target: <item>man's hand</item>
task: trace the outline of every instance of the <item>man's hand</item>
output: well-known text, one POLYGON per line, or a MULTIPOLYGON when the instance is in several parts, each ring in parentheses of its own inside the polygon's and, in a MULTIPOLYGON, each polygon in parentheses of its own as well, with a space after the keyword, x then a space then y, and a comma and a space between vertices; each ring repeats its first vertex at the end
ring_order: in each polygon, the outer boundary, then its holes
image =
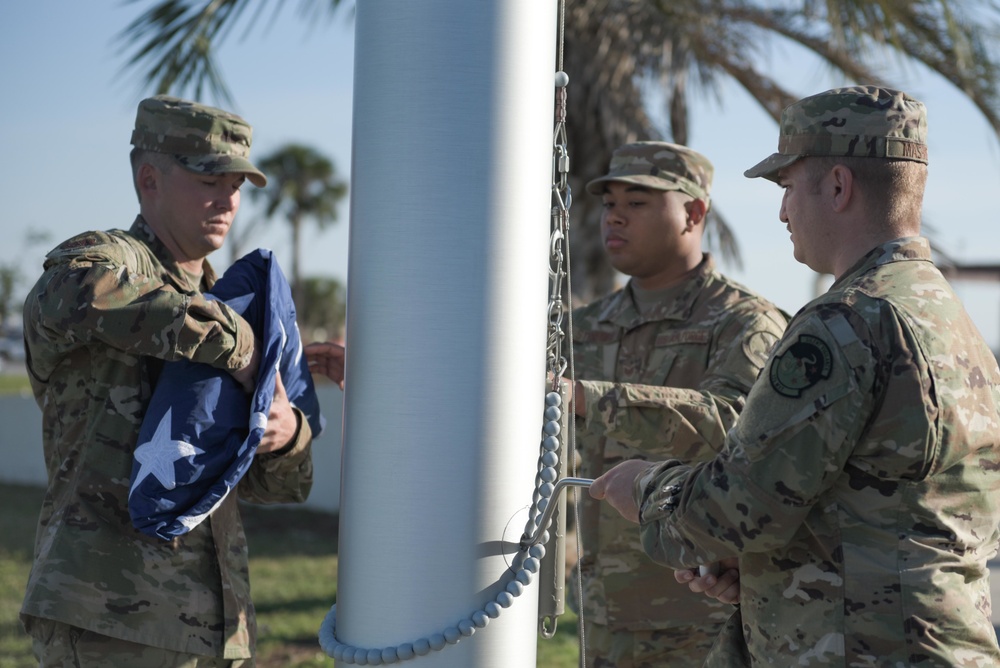
POLYGON ((635 481, 651 467, 657 464, 639 460, 629 460, 619 464, 595 480, 589 488, 590 496, 596 499, 604 499, 626 519, 635 523, 639 523, 639 509, 634 500, 633 493, 635 481))
POLYGON ((345 348, 338 344, 331 342, 315 342, 307 345, 304 349, 310 371, 316 373, 325 375, 344 390, 345 348))
POLYGON ((674 576, 676 581, 682 584, 686 583, 691 591, 697 593, 702 593, 721 602, 733 604, 738 603, 740 591, 738 561, 737 557, 730 557, 719 561, 720 570, 719 575, 708 575, 700 576, 697 570, 691 570, 687 569, 675 571, 674 576))
POLYGON ((567 380, 572 384, 573 391, 572 395, 573 399, 573 406, 575 415, 582 417, 586 417, 587 413, 587 407, 584 398, 584 392, 582 384, 578 381, 567 380))
MULTIPOLYGON (((569 399, 570 407, 577 416, 582 417, 586 417, 586 405, 584 399, 584 392, 581 383, 566 377, 559 378, 561 385, 567 387, 567 395, 569 399)), ((552 386, 553 374, 549 372, 547 376, 548 382, 548 386, 552 386)))
POLYGON ((261 453, 275 452, 290 444, 295 437, 299 429, 298 418, 289 401, 279 372, 275 379, 275 388, 264 434, 257 451, 261 453))

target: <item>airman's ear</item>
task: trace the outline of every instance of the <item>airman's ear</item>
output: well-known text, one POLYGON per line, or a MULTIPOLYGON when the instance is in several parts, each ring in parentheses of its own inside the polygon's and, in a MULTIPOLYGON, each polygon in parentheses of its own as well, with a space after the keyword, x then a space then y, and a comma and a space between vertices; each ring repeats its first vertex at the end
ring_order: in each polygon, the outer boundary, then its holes
POLYGON ((833 211, 840 213, 847 209, 850 204, 853 197, 853 184, 854 174, 847 166, 840 164, 835 164, 829 174, 831 181, 833 190, 832 195, 832 203, 833 211))
POLYGON ((136 177, 138 190, 142 193, 152 192, 156 190, 158 186, 159 173, 154 166, 148 163, 142 163, 139 168, 136 177))
POLYGON ((687 215, 686 227, 687 231, 691 231, 696 226, 703 223, 707 214, 708 207, 704 199, 696 198, 685 203, 685 208, 687 215))

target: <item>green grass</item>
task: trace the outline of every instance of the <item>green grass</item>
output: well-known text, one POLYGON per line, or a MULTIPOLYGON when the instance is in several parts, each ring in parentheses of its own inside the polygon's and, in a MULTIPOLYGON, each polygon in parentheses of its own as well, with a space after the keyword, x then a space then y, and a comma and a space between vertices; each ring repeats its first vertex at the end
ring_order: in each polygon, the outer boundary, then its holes
POLYGON ((29 638, 23 633, 18 620, 18 614, 31 561, 35 525, 42 498, 41 488, 15 485, 0 485, 0 534, 3 538, 0 542, 0 668, 37 668, 37 662, 32 659, 29 638))
MULTIPOLYGON (((286 507, 270 508, 244 506, 242 510, 251 553, 250 574, 259 630, 257 663, 260 668, 332 668, 334 662, 318 647, 317 634, 319 626, 336 597, 337 553, 337 516, 330 514, 286 507)), ((32 657, 29 639, 20 628, 18 613, 30 565, 36 519, 43 492, 39 487, 0 484, 0 591, 0 668, 35 668, 37 664, 32 657)), ((539 638, 537 667, 542 668, 576 668, 578 659, 575 615, 568 612, 559 619, 555 637, 549 640, 539 638)))
MULTIPOLYGON (((558 618, 555 635, 549 639, 538 638, 536 664, 538 668, 576 668, 579 663, 579 638, 577 634, 577 616, 567 608, 565 613, 558 618)), ((568 586, 565 591, 567 596, 572 595, 568 586)))
POLYGON ((30 396, 32 392, 27 375, 22 373, 2 373, 0 376, 0 395, 24 394, 30 396))

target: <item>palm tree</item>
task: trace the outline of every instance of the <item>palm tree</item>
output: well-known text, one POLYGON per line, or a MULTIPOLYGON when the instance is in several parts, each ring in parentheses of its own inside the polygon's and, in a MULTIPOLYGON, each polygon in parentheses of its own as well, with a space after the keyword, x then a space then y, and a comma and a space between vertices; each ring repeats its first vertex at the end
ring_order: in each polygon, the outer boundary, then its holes
POLYGON ((17 260, 0 263, 0 331, 7 327, 12 317, 19 315, 24 295, 17 290, 25 276, 22 266, 25 261, 37 262, 39 266, 44 258, 36 252, 37 247, 46 245, 50 243, 50 233, 36 230, 26 230, 21 245, 22 250, 17 260))
MULTIPOLYGON (((762 69, 769 46, 789 42, 808 50, 849 81, 886 84, 880 74, 887 55, 896 55, 900 63, 920 63, 950 82, 976 106, 1000 136, 999 63, 990 48, 998 33, 998 7, 986 0, 791 0, 779 3, 750 0, 566 0, 564 70, 571 74, 567 131, 573 160, 572 189, 579 194, 587 177, 604 172, 615 147, 632 140, 662 138, 687 144, 689 125, 688 106, 693 90, 720 96, 722 81, 735 80, 777 121, 783 108, 798 97, 779 83, 779 68, 762 69), (651 117, 651 90, 655 89, 664 106, 667 127, 660 127, 651 117)), ((193 90, 198 96, 206 85, 220 100, 229 101, 228 92, 213 59, 213 51, 237 21, 250 0, 148 0, 156 3, 119 35, 126 46, 135 48, 127 66, 144 69, 145 80, 159 92, 193 90)), ((590 198, 579 198, 573 208, 572 254, 578 280, 573 289, 584 300, 611 290, 616 276, 604 258, 596 228, 599 209, 590 198)), ((710 239, 723 256, 740 263, 733 235, 716 210, 710 239)), ((340 0, 317 0, 299 5, 318 11, 334 11, 345 3, 340 0)), ((275 11, 293 3, 276 0, 275 11)))
POLYGON ((21 276, 19 270, 11 264, 2 264, 0 267, 0 326, 4 325, 14 310, 15 303, 14 290, 21 276))
POLYGON ((301 230, 303 222, 311 218, 321 228, 337 220, 337 206, 347 193, 347 183, 339 178, 332 161, 312 148, 297 144, 288 144, 261 159, 257 166, 269 177, 266 188, 252 190, 250 196, 265 203, 265 218, 269 219, 281 212, 290 225, 292 233, 292 293, 296 304, 303 304, 303 284, 300 265, 301 253, 301 230))
MULTIPOLYGON (((663 136, 685 145, 689 135, 688 105, 693 88, 719 96, 720 85, 725 79, 736 80, 777 122, 782 109, 800 96, 785 89, 771 73, 760 68, 776 38, 804 47, 851 81, 886 84, 874 65, 890 51, 902 61, 921 63, 952 83, 974 103, 999 135, 998 61, 987 47, 998 26, 996 10, 986 3, 940 0, 800 1, 771 3, 736 0, 570 0, 567 4, 564 69, 571 75, 567 135, 575 166, 570 180, 574 191, 580 193, 588 175, 603 173, 614 147, 633 140, 663 136), (661 96, 668 125, 661 134, 650 116, 648 89, 652 84, 661 96)), ((615 277, 604 259, 597 228, 600 209, 593 198, 579 198, 574 206, 576 231, 571 250, 577 270, 582 268, 589 282, 579 294, 586 300, 611 289, 615 277)), ((738 255, 730 229, 716 218, 714 228, 716 247, 739 264, 738 255)))
POLYGON ((319 341, 331 340, 343 341, 346 316, 346 286, 334 277, 308 277, 303 281, 302 288, 303 300, 295 303, 302 305, 297 312, 297 320, 304 340, 319 341))

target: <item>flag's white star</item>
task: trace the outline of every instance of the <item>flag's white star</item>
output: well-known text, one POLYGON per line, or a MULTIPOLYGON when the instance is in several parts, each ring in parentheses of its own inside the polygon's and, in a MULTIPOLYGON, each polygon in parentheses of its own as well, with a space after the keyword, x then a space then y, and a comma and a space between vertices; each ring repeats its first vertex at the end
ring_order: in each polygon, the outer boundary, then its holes
POLYGON ((135 477, 130 494, 134 491, 145 478, 152 474, 166 489, 173 489, 176 485, 174 462, 183 458, 190 457, 203 453, 204 451, 182 440, 175 440, 171 438, 171 418, 172 408, 168 408, 165 414, 159 423, 150 441, 139 445, 134 452, 134 457, 140 464, 140 469, 135 477))

